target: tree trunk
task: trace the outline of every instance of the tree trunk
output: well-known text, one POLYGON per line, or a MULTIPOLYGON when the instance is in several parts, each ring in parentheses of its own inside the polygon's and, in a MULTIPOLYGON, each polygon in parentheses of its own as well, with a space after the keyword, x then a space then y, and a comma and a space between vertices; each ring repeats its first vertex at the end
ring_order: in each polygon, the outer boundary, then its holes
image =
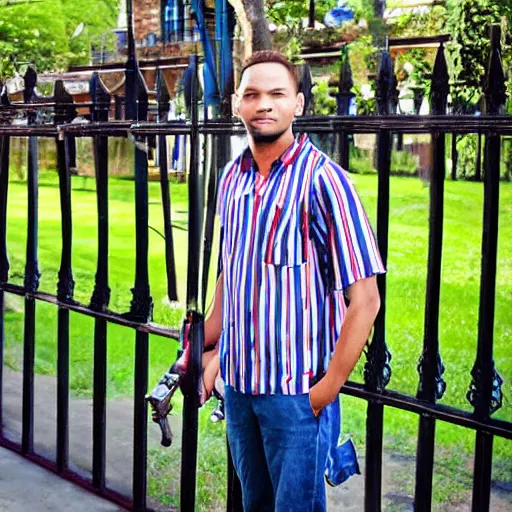
POLYGON ((271 50, 272 46, 271 35, 268 26, 268 22, 266 18, 263 0, 228 0, 235 10, 236 14, 244 36, 244 58, 249 57, 253 52, 261 50, 271 50))

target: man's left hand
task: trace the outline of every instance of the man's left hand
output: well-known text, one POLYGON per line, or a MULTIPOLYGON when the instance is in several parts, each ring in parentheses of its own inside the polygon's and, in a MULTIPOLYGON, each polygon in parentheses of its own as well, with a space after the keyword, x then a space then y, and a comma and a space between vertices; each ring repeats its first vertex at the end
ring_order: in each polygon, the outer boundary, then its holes
POLYGON ((311 407, 316 417, 319 415, 322 409, 334 401, 337 397, 340 391, 341 386, 342 385, 330 378, 328 371, 323 378, 310 389, 309 395, 311 407))

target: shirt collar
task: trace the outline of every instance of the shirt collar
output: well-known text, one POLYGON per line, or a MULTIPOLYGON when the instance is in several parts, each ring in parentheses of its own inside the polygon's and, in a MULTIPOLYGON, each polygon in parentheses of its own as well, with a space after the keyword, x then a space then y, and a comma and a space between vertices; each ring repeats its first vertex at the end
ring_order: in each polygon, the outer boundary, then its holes
MULTIPOLYGON (((307 134, 302 134, 296 138, 290 146, 273 162, 273 168, 277 162, 281 162, 285 168, 290 165, 295 161, 302 151, 307 145, 309 141, 309 138, 307 134)), ((247 145, 241 156, 241 171, 243 172, 254 168, 254 160, 250 149, 247 145)))

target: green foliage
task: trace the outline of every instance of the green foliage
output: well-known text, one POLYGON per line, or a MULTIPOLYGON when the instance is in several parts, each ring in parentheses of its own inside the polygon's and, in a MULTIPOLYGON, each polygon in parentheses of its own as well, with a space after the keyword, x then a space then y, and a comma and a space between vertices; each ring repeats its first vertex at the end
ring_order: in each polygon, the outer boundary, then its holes
POLYGON ((51 70, 64 70, 71 64, 89 63, 90 48, 100 46, 102 33, 104 48, 112 48, 114 44, 112 29, 116 25, 117 9, 117 0, 92 0, 88 2, 76 0, 43 0, 43 1, 20 5, 0 6, 0 78, 12 76, 14 71, 23 72, 24 63, 34 64, 39 72, 51 70), (76 28, 82 21, 85 25, 83 32, 75 38, 71 38, 76 28))
MULTIPOLYGON (((303 18, 307 18, 309 14, 309 2, 301 0, 267 0, 265 3, 267 16, 271 21, 278 25, 287 25, 299 23, 303 18)), ((331 9, 337 5, 337 0, 315 0, 315 19, 322 22, 326 13, 331 9)))
POLYGON ((78 25, 83 22, 85 26, 84 32, 77 37, 70 40, 70 47, 71 55, 69 61, 70 65, 87 63, 89 59, 89 48, 100 50, 101 47, 108 49, 114 48, 115 44, 115 36, 112 31, 117 22, 118 6, 118 0, 95 0, 86 2, 77 0, 61 0, 66 19, 66 33, 69 38, 78 25))
POLYGON ((421 48, 412 48, 397 55, 395 62, 395 70, 398 82, 406 82, 409 86, 413 86, 423 88, 424 95, 428 97, 430 90, 435 53, 421 48))
POLYGON ((328 80, 320 80, 315 83, 313 90, 313 104, 311 110, 313 115, 319 116, 324 115, 334 115, 336 112, 336 99, 330 95, 328 80))
POLYGON ((69 45, 66 36, 66 23, 62 7, 61 0, 45 0, 44 2, 0 8, 0 77, 12 76, 14 69, 25 63, 33 63, 41 70, 53 68, 61 68, 65 65, 69 52, 69 45))
POLYGON ((419 12, 415 10, 411 10, 391 20, 389 26, 389 33, 390 37, 403 37, 430 36, 445 33, 446 29, 446 24, 448 16, 448 9, 442 5, 434 5, 426 12, 419 12))
MULTIPOLYGON (((483 87, 490 46, 489 35, 489 27, 491 23, 500 23, 503 16, 512 22, 512 10, 510 1, 494 0, 459 0, 454 3, 454 7, 448 20, 448 31, 453 35, 449 47, 452 62, 454 85, 452 89, 453 102, 459 111, 473 111, 480 99, 483 87)), ((509 50, 505 48, 504 56, 509 59, 509 50)))

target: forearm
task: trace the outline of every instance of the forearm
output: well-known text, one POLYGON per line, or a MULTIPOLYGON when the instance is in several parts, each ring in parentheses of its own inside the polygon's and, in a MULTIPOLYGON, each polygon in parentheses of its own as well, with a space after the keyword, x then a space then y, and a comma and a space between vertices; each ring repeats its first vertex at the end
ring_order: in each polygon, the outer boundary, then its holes
POLYGON ((352 304, 348 307, 339 338, 336 344, 335 351, 328 367, 325 378, 329 383, 329 387, 340 389, 348 379, 359 358, 367 340, 376 317, 379 307, 378 301, 371 301, 371 302, 359 304, 352 304))
POLYGON ((222 330, 222 305, 223 299, 222 295, 223 285, 223 273, 221 273, 217 281, 212 310, 205 321, 204 331, 205 335, 204 343, 205 347, 215 345, 220 337, 222 330))

